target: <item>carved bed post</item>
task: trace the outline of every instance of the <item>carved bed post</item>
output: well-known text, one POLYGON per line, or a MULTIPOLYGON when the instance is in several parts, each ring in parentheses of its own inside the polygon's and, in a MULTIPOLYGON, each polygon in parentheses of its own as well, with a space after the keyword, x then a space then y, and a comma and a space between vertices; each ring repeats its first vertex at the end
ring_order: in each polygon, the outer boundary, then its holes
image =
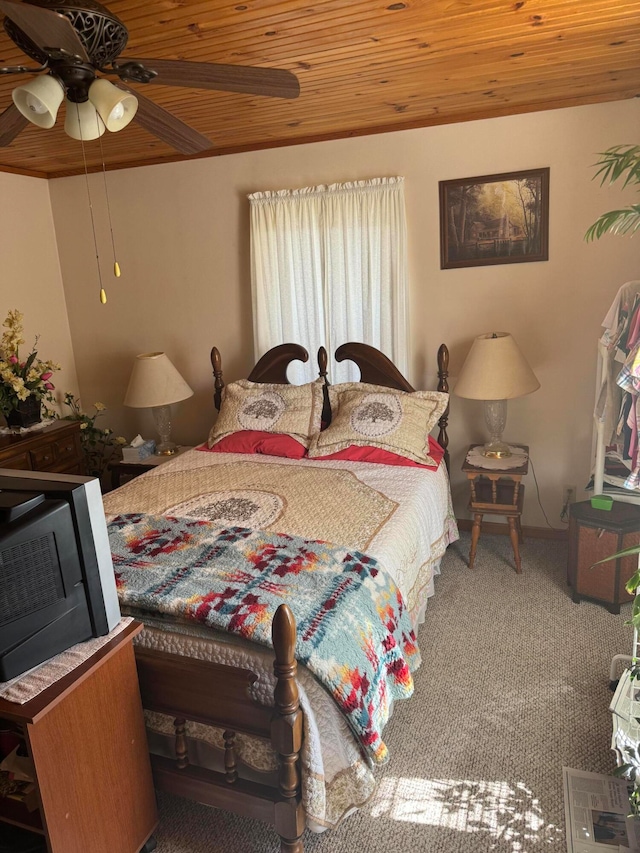
POLYGON ((327 352, 324 346, 320 346, 317 355, 317 361, 319 370, 318 375, 323 381, 323 407, 321 419, 324 426, 328 426, 331 422, 332 416, 328 388, 329 383, 327 378, 328 372, 328 357, 327 352))
POLYGON ((276 683, 274 694, 275 706, 271 727, 271 739, 279 761, 279 787, 281 798, 275 805, 275 828, 281 838, 281 853, 303 853, 303 844, 301 838, 305 825, 304 812, 301 801, 301 777, 299 763, 299 755, 302 743, 302 711, 300 710, 298 688, 295 680, 297 665, 294 655, 296 636, 295 618, 287 604, 281 604, 275 614, 272 627, 272 636, 275 655, 274 668, 276 683))
POLYGON ((211 362, 213 370, 214 380, 214 404, 217 410, 220 411, 222 390, 223 390, 225 384, 223 378, 222 372, 221 357, 219 351, 216 347, 213 347, 211 351, 211 362))
MULTIPOLYGON (((438 383, 437 390, 445 393, 449 392, 448 376, 449 360, 449 354, 448 349, 445 344, 441 344, 438 350, 437 358, 438 370, 438 383)), ((447 432, 449 409, 449 404, 439 420, 439 426, 438 443, 444 448, 444 460, 448 473, 450 470, 450 464, 448 448, 449 439, 447 432)))
POLYGON ((326 381, 327 375, 327 371, 328 359, 327 352, 324 346, 320 346, 318 350, 317 358, 319 371, 318 376, 326 381))

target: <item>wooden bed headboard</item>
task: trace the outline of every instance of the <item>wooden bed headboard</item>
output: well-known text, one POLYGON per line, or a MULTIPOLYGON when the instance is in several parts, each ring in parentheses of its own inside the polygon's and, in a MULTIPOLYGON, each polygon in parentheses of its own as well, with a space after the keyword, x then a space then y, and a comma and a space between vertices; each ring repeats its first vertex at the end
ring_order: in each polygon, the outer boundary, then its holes
MULTIPOLYGON (((293 343, 285 343, 272 348, 262 356, 253 368, 247 378, 253 382, 261 383, 290 384, 286 374, 289 364, 296 360, 305 363, 309 360, 309 355, 306 349, 300 345, 293 343)), ((221 356, 219 350, 214 346, 211 351, 211 361, 214 379, 214 404, 217 410, 220 410, 222 392, 224 385, 221 356)), ((325 373, 320 375, 326 376, 326 351, 325 354, 325 373)))
MULTIPOLYGON (((350 342, 342 345, 336 350, 335 357, 338 362, 349 360, 356 364, 360 371, 360 381, 409 392, 416 391, 388 357, 373 346, 357 342, 350 342)), ((289 364, 294 361, 308 362, 310 356, 304 347, 293 343, 285 343, 271 349, 261 357, 247 377, 251 381, 261 383, 290 384, 286 374, 289 364)), ((216 409, 220 409, 222 391, 224 386, 221 357, 218 349, 214 346, 210 352, 214 378, 214 402, 216 409)), ((448 377, 449 353, 445 344, 441 344, 437 353, 438 376, 438 391, 449 393, 448 377)), ((446 466, 449 471, 448 436, 447 432, 449 411, 448 406, 439 420, 438 441, 445 451, 444 457, 446 466)), ((317 354, 318 374, 327 384, 327 353, 324 347, 320 347, 317 354)), ((328 395, 325 393, 325 408, 322 420, 329 421, 328 395)))
MULTIPOLYGON (((360 381, 409 392, 416 391, 400 372, 392 361, 384 354, 373 346, 358 342, 349 342, 342 345, 336 350, 335 357, 338 362, 349 360, 355 363, 360 371, 360 381)), ((437 352, 438 378, 437 391, 449 393, 448 377, 449 359, 449 352, 445 344, 441 344, 437 352)), ((439 431, 437 440, 444 450, 444 458, 447 471, 449 471, 448 435, 447 431, 449 414, 449 404, 438 422, 439 431)))

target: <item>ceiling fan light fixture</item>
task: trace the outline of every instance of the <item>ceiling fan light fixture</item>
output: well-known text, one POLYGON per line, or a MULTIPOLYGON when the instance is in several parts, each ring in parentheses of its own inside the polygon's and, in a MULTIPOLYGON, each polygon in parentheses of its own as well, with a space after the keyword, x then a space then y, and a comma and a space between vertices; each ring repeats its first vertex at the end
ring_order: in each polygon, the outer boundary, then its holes
POLYGON ((130 93, 119 88, 104 78, 98 78, 91 85, 89 89, 89 100, 94 106, 108 130, 112 132, 116 132, 126 127, 135 116, 138 106, 137 98, 130 93))
MULTIPOLYGON (((32 84, 18 88, 14 94, 15 105, 0 113, 0 148, 10 144, 29 121, 41 127, 53 127, 56 111, 64 95, 71 103, 82 104, 89 99, 107 130, 115 132, 125 128, 134 119, 146 130, 180 153, 189 156, 210 150, 213 146, 211 139, 193 128, 140 92, 128 90, 128 82, 209 90, 216 90, 271 97, 294 98, 301 92, 297 76, 288 70, 171 59, 141 59, 120 55, 127 43, 128 33, 124 23, 96 0, 0 0, 0 15, 4 15, 3 28, 16 46, 39 64, 38 69, 21 66, 0 68, 3 73, 47 73, 35 86, 48 86, 57 92, 51 99, 34 91, 26 98, 32 84), (101 75, 116 75, 123 83, 115 85, 101 75)), ((102 134, 90 116, 84 128, 76 107, 68 118, 66 129, 71 138, 94 139, 102 134)))
POLYGON ((89 141, 94 140, 101 136, 105 131, 105 126, 92 103, 89 101, 79 103, 66 100, 66 115, 64 129, 67 135, 76 140, 89 141))
POLYGON ((55 123, 58 111, 64 97, 64 90, 60 82, 55 78, 47 74, 39 76, 14 90, 12 96, 15 105, 22 115, 32 123, 43 128, 52 128, 55 123))

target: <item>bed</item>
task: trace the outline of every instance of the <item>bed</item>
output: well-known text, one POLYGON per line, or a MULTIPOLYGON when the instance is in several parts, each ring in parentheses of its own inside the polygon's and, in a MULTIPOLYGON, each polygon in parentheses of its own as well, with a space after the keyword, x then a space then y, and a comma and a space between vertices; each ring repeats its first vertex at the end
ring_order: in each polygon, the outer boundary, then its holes
MULTIPOLYGON (((415 638, 445 549, 457 536, 448 483, 448 405, 438 403, 438 441, 443 461, 433 471, 418 465, 381 464, 319 451, 322 431, 301 458, 224 451, 224 441, 187 452, 104 496, 122 608, 146 624, 135 652, 157 788, 268 822, 280 836, 280 851, 302 853, 304 828, 322 832, 370 799, 375 787, 374 768, 388 757, 381 734, 396 699, 411 695, 411 672, 420 662, 415 638), (255 572, 262 576, 266 554, 277 569, 254 596, 255 572), (370 659, 371 676, 351 647, 335 651, 346 635, 370 659), (305 584, 323 589, 322 617, 305 584), (376 620, 373 630, 383 652, 357 627, 376 620), (204 593, 214 568, 222 576, 204 593), (304 553, 305 571, 298 569, 304 553)), ((386 356, 365 344, 349 343, 337 349, 336 360, 351 359, 360 369, 361 388, 400 391, 413 403, 419 395, 386 356)), ((345 413, 353 388, 328 385, 326 351, 318 351, 319 379, 312 389, 318 423, 338 429, 337 411, 345 413)), ((287 387, 286 369, 293 360, 308 361, 308 352, 296 344, 284 344, 263 355, 246 380, 267 388, 287 387)), ((230 407, 232 385, 225 387, 220 354, 215 347, 211 355, 217 409, 224 394, 230 407)), ((438 392, 447 394, 448 351, 443 344, 438 351, 438 392)), ((386 410, 370 406, 374 434, 389 429, 386 410)), ((271 417, 264 405, 256 417, 271 417)))

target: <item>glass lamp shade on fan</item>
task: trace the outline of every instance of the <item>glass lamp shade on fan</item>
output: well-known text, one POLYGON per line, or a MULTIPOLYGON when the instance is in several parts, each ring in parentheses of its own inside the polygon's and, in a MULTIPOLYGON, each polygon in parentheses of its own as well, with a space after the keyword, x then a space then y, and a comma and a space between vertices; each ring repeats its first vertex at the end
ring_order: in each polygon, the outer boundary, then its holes
POLYGON ((173 455, 178 447, 170 440, 171 428, 171 404, 187 399, 194 393, 164 352, 139 354, 136 358, 124 401, 124 405, 136 408, 151 408, 159 439, 155 452, 160 455, 173 455))
MULTIPOLYGON (((96 139, 107 131, 116 132, 126 127, 135 116, 138 108, 138 100, 134 95, 116 86, 103 77, 93 81, 82 98, 76 93, 74 97, 66 97, 66 114, 64 129, 68 136, 77 140, 88 141, 96 139)), ((42 75, 15 89, 12 94, 13 101, 19 112, 32 123, 42 128, 52 128, 55 124, 59 108, 65 97, 65 89, 57 78, 48 74, 42 75)))

